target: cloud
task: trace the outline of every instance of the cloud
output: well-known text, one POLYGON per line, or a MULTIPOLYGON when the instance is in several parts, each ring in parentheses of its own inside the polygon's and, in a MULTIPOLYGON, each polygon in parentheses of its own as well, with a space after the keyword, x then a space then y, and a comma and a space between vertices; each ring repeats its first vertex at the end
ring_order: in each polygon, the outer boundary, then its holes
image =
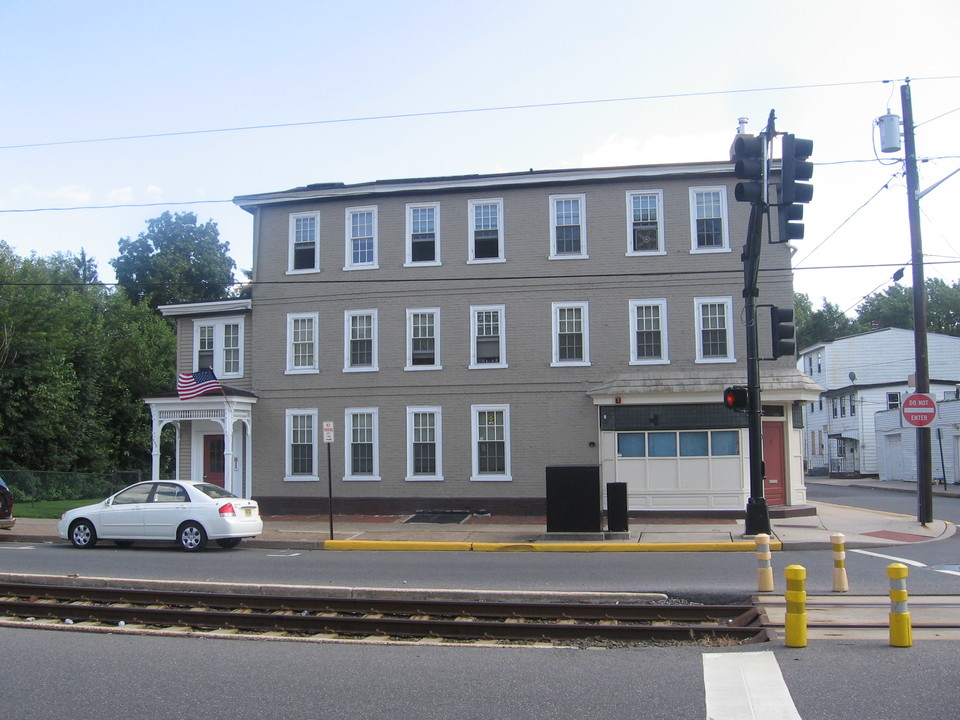
POLYGON ((110 189, 106 194, 106 198, 109 203, 114 204, 120 204, 133 202, 134 192, 132 188, 128 187, 110 189))
POLYGON ((705 161, 721 161, 729 159, 728 151, 734 136, 733 132, 708 134, 676 136, 653 135, 642 140, 617 133, 610 134, 596 149, 583 155, 583 167, 597 167, 639 164, 652 164, 705 161))

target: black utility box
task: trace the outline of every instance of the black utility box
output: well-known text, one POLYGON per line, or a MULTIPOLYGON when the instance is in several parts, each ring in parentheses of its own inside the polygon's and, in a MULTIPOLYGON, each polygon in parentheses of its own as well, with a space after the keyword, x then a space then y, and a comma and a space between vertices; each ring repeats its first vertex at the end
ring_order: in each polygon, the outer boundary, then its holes
POLYGON ((620 482, 606 483, 607 511, 608 532, 629 533, 627 491, 627 484, 620 482))
POLYGON ((564 533, 579 532, 602 533, 602 504, 600 486, 600 465, 580 465, 576 466, 546 466, 546 489, 547 533, 564 533))

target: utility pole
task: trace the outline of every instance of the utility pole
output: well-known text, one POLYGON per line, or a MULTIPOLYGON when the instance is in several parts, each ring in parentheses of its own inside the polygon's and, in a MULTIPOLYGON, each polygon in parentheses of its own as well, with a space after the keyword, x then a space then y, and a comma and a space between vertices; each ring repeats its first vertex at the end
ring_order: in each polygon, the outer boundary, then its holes
MULTIPOLYGON (((919 202, 919 182, 915 141, 911 90, 908 79, 901 87, 906 178, 908 199, 908 215, 911 243, 915 361, 916 393, 929 393, 929 363, 927 341, 927 298, 924 273, 919 202)), ((916 432, 918 496, 917 511, 917 521, 924 525, 933 521, 932 498, 932 449, 930 427, 917 427, 916 432)))

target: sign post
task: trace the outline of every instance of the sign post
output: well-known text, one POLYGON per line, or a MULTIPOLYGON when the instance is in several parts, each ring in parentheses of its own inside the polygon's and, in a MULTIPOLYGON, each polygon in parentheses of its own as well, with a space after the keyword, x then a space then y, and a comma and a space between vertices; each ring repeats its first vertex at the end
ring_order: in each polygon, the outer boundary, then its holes
POLYGON ((932 510, 932 465, 929 427, 937 417, 937 405, 934 397, 924 392, 915 392, 904 399, 901 410, 904 421, 917 429, 918 486, 917 511, 918 521, 924 526, 933 519, 932 510))
POLYGON ((332 488, 332 474, 331 447, 334 441, 334 423, 331 421, 323 421, 322 428, 323 440, 326 445, 327 451, 328 481, 328 501, 329 523, 329 533, 330 541, 334 539, 333 503, 332 488))

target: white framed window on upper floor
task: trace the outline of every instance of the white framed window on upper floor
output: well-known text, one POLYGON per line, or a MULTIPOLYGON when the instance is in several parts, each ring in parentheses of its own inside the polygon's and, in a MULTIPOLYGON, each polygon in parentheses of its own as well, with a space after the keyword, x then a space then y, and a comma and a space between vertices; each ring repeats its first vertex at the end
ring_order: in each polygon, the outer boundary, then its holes
POLYGON ((242 317, 227 317, 223 318, 198 320, 194 321, 193 355, 194 371, 211 368, 218 379, 234 379, 243 377, 244 369, 243 347, 244 343, 244 321, 242 317))
POLYGON ((630 333, 630 365, 640 365, 665 364, 669 363, 667 324, 667 301, 663 298, 653 299, 629 300, 630 333))
POLYGON ((440 407, 407 407, 407 464, 406 481, 443 481, 442 456, 442 413, 440 407))
POLYGON ((729 252, 730 248, 727 213, 726 186, 717 187, 690 187, 691 253, 729 252))
POLYGON ((293 213, 289 217, 289 228, 288 273, 298 273, 315 272, 320 269, 320 212, 293 213))
POLYGON ((662 223, 663 213, 663 194, 660 189, 650 191, 627 191, 626 196, 627 224, 627 248, 626 255, 661 255, 665 253, 662 223))
POLYGON ((318 409, 287 409, 285 413, 285 481, 319 481, 318 468, 318 409))
POLYGON ((470 307, 471 317, 471 350, 470 369, 484 369, 507 368, 506 349, 505 316, 505 305, 491 305, 489 306, 474 306, 470 307))
POLYGON ((890 410, 897 409, 901 407, 901 392, 886 392, 886 409, 890 410))
POLYGON ((345 481, 380 481, 379 456, 379 408, 346 408, 344 425, 346 436, 344 466, 346 468, 345 481))
POLYGON ((512 481, 510 433, 510 405, 471 405, 472 457, 472 470, 471 481, 512 481))
POLYGON ((406 207, 406 266, 435 265, 441 265, 440 252, 440 203, 408 203, 406 207))
POLYGON ((503 201, 500 197, 493 199, 468 200, 468 230, 469 237, 468 262, 473 263, 505 262, 503 226, 503 201))
POLYGON ((319 315, 316 311, 312 313, 291 313, 287 315, 287 337, 286 374, 306 374, 319 372, 319 315))
POLYGON ((367 310, 345 311, 344 316, 344 372, 367 372, 378 371, 378 309, 369 309, 367 310))
POLYGON ((732 311, 732 297, 711 297, 709 298, 695 298, 696 330, 696 363, 716 363, 735 362, 732 311))
POLYGON ((550 259, 587 259, 586 202, 586 194, 549 195, 550 211, 550 259))
POLYGON ((365 269, 378 269, 378 208, 374 206, 345 208, 345 261, 344 270, 365 269))
POLYGON ((440 330, 440 308, 418 308, 406 310, 406 361, 404 369, 408 371, 423 370, 441 370, 439 334, 440 330))
POLYGON ((555 302, 551 304, 552 320, 552 366, 590 366, 589 319, 588 302, 555 302))

